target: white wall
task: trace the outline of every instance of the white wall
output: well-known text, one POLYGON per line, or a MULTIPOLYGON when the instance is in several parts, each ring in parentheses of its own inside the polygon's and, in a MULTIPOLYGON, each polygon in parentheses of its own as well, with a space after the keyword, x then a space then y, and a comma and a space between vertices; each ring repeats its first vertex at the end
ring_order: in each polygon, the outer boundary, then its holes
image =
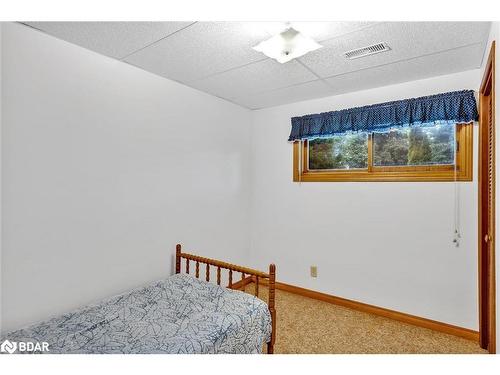
POLYGON ((2 66, 3 111, 2 138, 3 185, 2 292, 2 320, 4 332, 92 302, 170 274, 175 243, 179 241, 200 253, 245 264, 249 241, 248 216, 249 111, 214 97, 65 42, 23 26, 9 23, 3 25, 2 66))
POLYGON ((255 111, 252 132, 252 217, 251 258, 254 266, 261 268, 272 262, 276 262, 279 281, 391 309, 473 329, 478 329, 477 296, 477 182, 460 183, 460 218, 462 230, 461 246, 457 249, 452 242, 454 217, 454 183, 292 183, 292 146, 287 141, 290 129, 290 117, 462 89, 479 89, 479 69, 462 73, 368 90, 255 111), (309 276, 309 265, 318 265, 318 279, 309 276))

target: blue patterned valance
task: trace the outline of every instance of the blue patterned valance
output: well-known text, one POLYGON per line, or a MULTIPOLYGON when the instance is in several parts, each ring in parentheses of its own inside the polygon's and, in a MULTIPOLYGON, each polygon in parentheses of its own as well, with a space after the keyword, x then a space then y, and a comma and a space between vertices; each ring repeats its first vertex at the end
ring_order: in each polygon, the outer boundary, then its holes
POLYGON ((289 141, 301 139, 324 137, 351 132, 377 132, 386 131, 394 127, 413 126, 423 126, 440 122, 467 123, 478 119, 478 112, 474 92, 470 90, 464 90, 416 98, 402 100, 354 108, 295 117, 291 119, 292 126, 289 141))

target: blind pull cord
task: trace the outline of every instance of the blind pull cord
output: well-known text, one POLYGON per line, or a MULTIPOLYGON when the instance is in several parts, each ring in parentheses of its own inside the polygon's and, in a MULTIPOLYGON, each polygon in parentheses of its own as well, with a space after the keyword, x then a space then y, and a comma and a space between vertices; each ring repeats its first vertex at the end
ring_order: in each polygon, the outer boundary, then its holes
POLYGON ((301 138, 299 141, 298 164, 298 179, 299 185, 301 185, 302 173, 303 168, 302 170, 303 164, 302 166, 303 160, 302 154, 303 152, 303 141, 301 138))
POLYGON ((460 196, 459 187, 457 179, 457 141, 455 138, 454 143, 454 156, 455 160, 454 167, 454 225, 453 242, 456 248, 460 246, 461 233, 460 232, 460 203, 459 198, 460 196))

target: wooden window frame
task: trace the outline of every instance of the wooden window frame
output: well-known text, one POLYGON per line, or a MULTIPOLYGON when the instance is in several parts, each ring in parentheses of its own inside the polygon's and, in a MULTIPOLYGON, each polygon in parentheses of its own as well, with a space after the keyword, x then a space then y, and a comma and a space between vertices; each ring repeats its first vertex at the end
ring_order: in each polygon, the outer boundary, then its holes
POLYGON ((299 152, 300 142, 296 140, 293 144, 293 182, 361 182, 365 181, 388 182, 427 182, 466 181, 472 181, 473 133, 473 122, 466 124, 456 124, 456 131, 457 148, 456 157, 456 163, 457 169, 455 177, 455 167, 451 165, 409 166, 373 166, 373 138, 372 134, 368 134, 368 168, 360 170, 358 169, 344 170, 326 170, 322 171, 314 170, 308 170, 308 150, 307 139, 302 142, 302 162, 300 173, 299 170, 299 152))

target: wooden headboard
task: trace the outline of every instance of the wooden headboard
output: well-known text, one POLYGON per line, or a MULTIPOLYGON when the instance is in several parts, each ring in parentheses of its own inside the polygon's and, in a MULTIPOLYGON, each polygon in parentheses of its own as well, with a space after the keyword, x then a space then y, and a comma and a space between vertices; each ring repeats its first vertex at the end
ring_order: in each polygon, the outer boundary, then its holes
POLYGON ((276 268, 274 264, 269 264, 269 273, 262 272, 257 270, 216 260, 182 252, 181 244, 176 244, 176 266, 175 273, 181 273, 182 259, 185 259, 185 272, 190 274, 190 261, 195 262, 195 277, 199 279, 200 273, 200 263, 205 264, 205 278, 208 283, 210 280, 210 266, 216 267, 217 273, 217 285, 221 285, 221 269, 229 270, 229 282, 226 287, 232 289, 240 289, 239 285, 243 286, 250 282, 255 282, 255 296, 259 295, 259 279, 267 279, 268 289, 268 306, 272 321, 272 328, 271 339, 267 344, 267 354, 273 354, 274 350, 274 345, 276 337, 276 323, 275 292, 276 268), (241 273, 241 282, 233 283, 233 272, 241 273))

